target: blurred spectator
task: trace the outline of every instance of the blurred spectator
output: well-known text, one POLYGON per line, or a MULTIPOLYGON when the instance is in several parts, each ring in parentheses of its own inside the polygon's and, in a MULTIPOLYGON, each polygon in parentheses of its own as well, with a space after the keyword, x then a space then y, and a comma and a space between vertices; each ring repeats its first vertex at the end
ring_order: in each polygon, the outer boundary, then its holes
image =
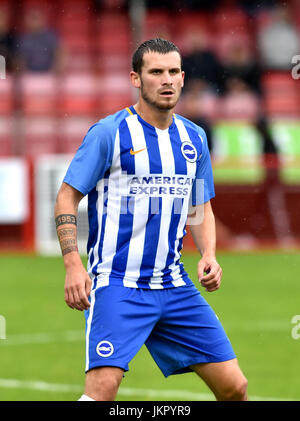
POLYGON ((217 57, 209 47, 207 34, 204 31, 198 30, 189 32, 186 42, 190 52, 183 56, 183 69, 185 72, 185 78, 186 82, 196 79, 204 81, 213 87, 217 93, 222 92, 223 84, 222 67, 217 57))
POLYGON ((182 111, 186 117, 204 129, 206 133, 209 149, 212 150, 212 131, 211 126, 216 117, 218 108, 218 97, 216 93, 206 82, 199 79, 194 79, 187 83, 184 89, 181 102, 182 111))
POLYGON ((232 43, 229 49, 228 48, 228 53, 223 62, 223 69, 225 81, 229 79, 236 78, 243 80, 254 93, 261 95, 262 91, 260 82, 261 76, 261 71, 260 67, 254 58, 252 53, 250 49, 242 42, 237 41, 232 43))
POLYGON ((292 66, 291 60, 294 55, 299 54, 300 46, 299 39, 299 35, 292 21, 290 10, 287 6, 280 5, 274 8, 272 12, 272 22, 267 26, 262 28, 258 36, 258 43, 262 64, 265 69, 274 70, 290 70, 292 66))
POLYGON ((18 50, 18 57, 20 70, 36 72, 45 72, 59 69, 61 62, 61 51, 59 47, 58 37, 53 30, 47 27, 46 17, 42 11, 37 9, 30 9, 25 17, 25 24, 26 32, 20 36, 18 50))
POLYGON ((250 123, 254 123, 258 118, 260 111, 260 101, 258 97, 241 78, 232 78, 226 80, 226 89, 224 97, 223 97, 221 106, 222 112, 222 117, 233 120, 242 120, 250 123))
POLYGON ((16 39, 15 35, 9 26, 9 16, 6 10, 0 8, 0 55, 5 56, 6 64, 6 71, 9 72, 13 70, 14 66, 14 60, 16 43, 16 39))

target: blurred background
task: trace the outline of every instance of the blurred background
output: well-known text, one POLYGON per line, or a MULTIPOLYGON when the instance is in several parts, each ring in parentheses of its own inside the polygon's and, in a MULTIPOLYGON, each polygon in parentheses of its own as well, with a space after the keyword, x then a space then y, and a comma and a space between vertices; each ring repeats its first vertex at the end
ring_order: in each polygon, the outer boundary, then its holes
MULTIPOLYGON (((176 111, 197 123, 206 130, 212 157, 217 194, 213 204, 217 220, 218 248, 249 249, 265 247, 293 248, 299 246, 300 222, 300 88, 300 1, 296 0, 286 2, 273 0, 257 1, 238 0, 214 1, 175 0, 171 1, 143 0, 64 0, 60 1, 26 0, 0 0, 0 53, 6 60, 6 71, 0 80, 0 248, 17 249, 47 253, 59 253, 52 218, 52 210, 56 192, 67 165, 90 126, 101 118, 134 103, 137 95, 130 85, 131 54, 142 40, 160 36, 173 41, 182 51, 186 81, 182 97, 176 111)), ((83 202, 78 237, 85 241, 87 229, 83 202)), ((193 248, 189 233, 185 240, 187 248, 193 248)))
MULTIPOLYGON (((176 111, 203 127, 207 135, 214 173, 216 196, 212 201, 217 227, 217 257, 223 269, 222 288, 212 294, 205 292, 197 281, 197 264, 199 257, 192 243, 189 229, 185 241, 182 258, 188 274, 216 312, 230 339, 249 383, 250 400, 300 400, 299 376, 300 312, 299 308, 300 184, 300 0, 281 1, 221 0, 75 0, 0 0, 0 368, 0 400, 76 400, 82 393, 84 381, 84 318, 82 313, 71 311, 64 303, 64 268, 56 235, 53 212, 56 195, 68 165, 89 127, 103 117, 135 103, 138 93, 130 87, 131 55, 141 41, 158 36, 172 40, 181 49, 186 80, 184 90, 176 111)), ((143 346, 122 382, 117 400, 214 400, 210 390, 193 375, 163 377, 143 346)), ((79 247, 85 265, 87 231, 86 198, 80 204, 78 222, 79 247)))

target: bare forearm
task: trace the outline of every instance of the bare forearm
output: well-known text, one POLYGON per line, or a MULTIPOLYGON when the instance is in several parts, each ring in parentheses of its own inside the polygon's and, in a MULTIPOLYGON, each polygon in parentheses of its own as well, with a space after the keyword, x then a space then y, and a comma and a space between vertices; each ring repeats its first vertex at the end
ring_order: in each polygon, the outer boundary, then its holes
MULTIPOLYGON (((66 265, 78 254, 77 233, 77 221, 78 205, 81 197, 74 192, 70 187, 63 185, 57 197, 54 213, 57 234, 65 264, 66 265)), ((78 261, 77 256, 74 261, 78 261)))
POLYGON ((59 212, 55 219, 57 234, 63 256, 74 251, 78 251, 77 240, 77 218, 75 212, 71 214, 64 214, 59 212))
POLYGON ((216 235, 215 220, 213 212, 211 208, 210 202, 207 202, 204 206, 204 215, 202 223, 198 225, 191 225, 190 228, 193 238, 195 244, 201 255, 202 256, 215 256, 216 250, 216 235))
POLYGON ((63 257, 66 270, 65 285, 65 300, 68 306, 73 309, 75 308, 80 311, 88 309, 90 305, 88 298, 91 290, 91 281, 88 274, 84 268, 78 251, 77 240, 77 215, 79 202, 83 196, 81 193, 66 184, 63 183, 57 197, 54 213, 57 233, 63 257))
POLYGON ((216 236, 215 219, 210 202, 204 203, 204 213, 203 222, 198 225, 191 225, 191 231, 195 244, 199 251, 202 257, 198 263, 198 277, 199 281, 206 291, 211 292, 219 289, 221 283, 222 273, 222 269, 216 259, 216 236))

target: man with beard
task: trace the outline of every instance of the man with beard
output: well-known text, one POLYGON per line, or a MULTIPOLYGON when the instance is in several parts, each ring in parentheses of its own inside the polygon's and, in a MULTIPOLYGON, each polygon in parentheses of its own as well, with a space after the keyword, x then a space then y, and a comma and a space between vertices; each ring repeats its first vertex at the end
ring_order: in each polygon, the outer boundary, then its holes
POLYGON ((218 318, 190 279, 179 259, 190 207, 195 212, 190 218, 192 236, 201 256, 197 269, 199 282, 209 293, 220 288, 222 270, 215 257, 215 223, 210 201, 214 194, 212 171, 205 132, 193 123, 173 113, 184 83, 180 52, 172 42, 161 39, 152 39, 141 44, 133 55, 131 76, 131 84, 140 91, 136 104, 103 119, 91 127, 68 169, 57 197, 55 209, 56 226, 66 269, 65 300, 69 307, 86 312, 86 378, 85 391, 79 400, 93 400, 110 401, 115 399, 124 373, 129 369, 128 364, 144 343, 164 376, 194 371, 209 386, 218 400, 247 400, 247 382, 241 371, 231 345, 218 318), (79 202, 86 193, 88 197, 89 231, 87 272, 83 266, 77 249, 76 219, 79 202))

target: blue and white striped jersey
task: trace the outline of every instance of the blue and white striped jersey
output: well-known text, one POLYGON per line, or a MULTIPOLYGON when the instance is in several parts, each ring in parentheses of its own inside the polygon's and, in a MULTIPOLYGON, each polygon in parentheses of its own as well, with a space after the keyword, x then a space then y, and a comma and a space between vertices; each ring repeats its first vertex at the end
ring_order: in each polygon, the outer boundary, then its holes
POLYGON ((182 244, 186 226, 189 206, 205 203, 214 196, 214 188, 211 164, 205 132, 189 120, 174 114, 171 126, 165 130, 155 128, 142 119, 136 112, 131 106, 101 120, 90 128, 68 169, 64 181, 88 197, 89 235, 87 248, 88 254, 88 272, 93 281, 93 288, 112 284, 135 288, 160 289, 192 284, 180 261, 182 244))

